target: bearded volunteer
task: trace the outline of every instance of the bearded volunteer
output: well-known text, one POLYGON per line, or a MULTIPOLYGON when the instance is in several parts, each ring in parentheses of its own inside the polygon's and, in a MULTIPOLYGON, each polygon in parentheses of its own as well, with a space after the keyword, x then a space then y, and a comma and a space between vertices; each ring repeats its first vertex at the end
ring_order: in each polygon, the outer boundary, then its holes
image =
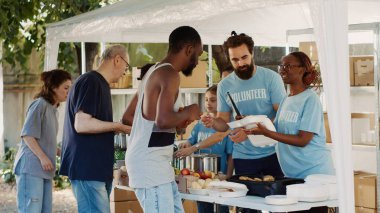
POLYGON ((191 27, 187 26, 177 27, 170 35, 169 40, 169 48, 167 56, 159 63, 152 66, 145 75, 141 83, 137 93, 134 97, 135 100, 127 107, 123 121, 127 124, 132 124, 131 118, 133 117, 133 126, 126 155, 126 166, 130 180, 129 185, 133 187, 144 212, 184 212, 180 195, 174 177, 174 170, 170 164, 173 154, 173 146, 176 128, 199 118, 200 111, 198 105, 194 104, 186 107, 179 112, 180 103, 179 89, 180 81, 179 71, 187 76, 191 74, 198 62, 198 57, 203 53, 201 39, 197 31, 191 27))
MULTIPOLYGON (((279 104, 286 95, 284 84, 279 74, 271 70, 255 65, 253 52, 254 42, 252 38, 244 34, 237 35, 234 31, 232 34, 224 43, 224 47, 234 68, 234 72, 229 75, 218 84, 218 110, 216 118, 208 116, 203 116, 202 119, 204 125, 211 127, 218 131, 226 131, 230 127, 225 123, 230 122, 231 114, 235 119, 236 113, 226 92, 229 92, 238 109, 243 116, 254 115, 265 115, 272 120, 275 117, 279 104)), ((252 145, 242 128, 232 130, 229 137, 235 142, 232 155, 236 174, 251 174, 279 176, 283 176, 281 169, 278 162, 274 147, 256 147, 252 145)))

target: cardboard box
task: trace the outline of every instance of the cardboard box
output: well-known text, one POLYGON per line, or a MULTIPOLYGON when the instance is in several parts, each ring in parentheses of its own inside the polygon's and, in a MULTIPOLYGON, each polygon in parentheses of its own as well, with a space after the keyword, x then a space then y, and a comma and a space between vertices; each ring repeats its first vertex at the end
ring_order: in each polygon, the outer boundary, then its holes
POLYGON ((351 70, 349 71, 354 73, 354 85, 357 86, 373 86, 374 84, 374 60, 373 56, 352 56, 354 57, 350 57, 350 68, 351 70))
POLYGON ((327 113, 324 113, 324 121, 326 136, 326 142, 328 143, 332 143, 331 134, 328 121, 328 117, 327 113))
POLYGON ((193 181, 196 181, 200 178, 190 175, 178 175, 178 188, 179 192, 185 193, 189 193, 188 188, 190 188, 193 181))
POLYGON ((349 65, 350 81, 350 86, 355 86, 354 70, 353 63, 353 57, 349 57, 349 65))
POLYGON ((119 202, 111 202, 110 205, 110 212, 113 213, 143 213, 143 211, 138 201, 123 201, 119 202))
POLYGON ((183 206, 185 213, 196 213, 198 212, 197 207, 196 201, 187 200, 183 200, 183 206))
POLYGON ((376 175, 374 174, 362 172, 355 172, 354 176, 354 180, 355 202, 355 206, 374 209, 377 207, 376 190, 376 175))
POLYGON ((312 41, 308 41, 310 42, 299 42, 299 51, 303 52, 307 55, 308 55, 312 62, 314 62, 318 61, 318 53, 316 45, 316 43, 312 41))
POLYGON ((355 213, 377 213, 377 209, 366 208, 362 207, 355 207, 355 213))
POLYGON ((187 77, 180 72, 180 87, 183 88, 205 88, 208 86, 207 79, 207 74, 208 66, 206 61, 199 61, 197 66, 194 69, 192 73, 192 75, 187 77))
POLYGON ((121 188, 114 187, 111 192, 110 196, 110 200, 111 202, 126 201, 137 201, 137 198, 133 190, 119 189, 121 188))
POLYGON ((368 137, 368 134, 371 130, 374 131, 375 125, 375 117, 374 113, 370 112, 363 112, 361 113, 351 113, 352 139, 352 143, 355 144, 371 144, 375 145, 374 138, 372 138, 368 137))

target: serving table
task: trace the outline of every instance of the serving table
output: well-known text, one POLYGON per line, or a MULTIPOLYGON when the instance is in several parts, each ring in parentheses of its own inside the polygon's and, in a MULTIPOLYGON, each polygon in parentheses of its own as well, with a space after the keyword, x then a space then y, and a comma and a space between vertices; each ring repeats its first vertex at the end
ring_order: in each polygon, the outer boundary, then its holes
POLYGON ((231 206, 236 206, 246 208, 259 210, 273 212, 288 212, 297 211, 308 210, 313 207, 319 207, 323 206, 332 207, 338 207, 338 200, 329 200, 321 202, 299 202, 295 204, 287 205, 270 205, 265 203, 265 199, 261 197, 247 195, 249 196, 234 198, 230 198, 216 197, 205 195, 197 195, 193 194, 181 193, 182 200, 183 199, 196 201, 200 201, 231 206))
MULTIPOLYGON (((248 195, 243 197, 233 198, 217 197, 206 195, 199 195, 183 193, 180 193, 182 199, 188 200, 199 201, 225 205, 230 206, 236 206, 244 208, 254 209, 259 210, 273 212, 288 212, 297 211, 308 210, 313 207, 317 207, 326 206, 332 208, 338 207, 338 200, 330 200, 319 202, 299 202, 295 204, 287 205, 270 205, 265 203, 265 199, 261 197, 248 195)), ((128 190, 133 191, 131 187, 117 185, 116 187, 120 189, 128 190)))

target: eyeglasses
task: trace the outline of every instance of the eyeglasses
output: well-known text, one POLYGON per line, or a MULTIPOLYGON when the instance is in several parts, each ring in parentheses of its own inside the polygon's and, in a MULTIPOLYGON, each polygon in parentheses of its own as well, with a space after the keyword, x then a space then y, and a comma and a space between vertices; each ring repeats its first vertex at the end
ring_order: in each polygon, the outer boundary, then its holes
POLYGON ((127 72, 129 70, 130 66, 128 62, 122 57, 120 55, 120 57, 126 64, 125 72, 127 72))
POLYGON ((278 66, 278 70, 281 71, 281 70, 290 71, 290 69, 294 68, 295 67, 303 67, 300 65, 296 65, 284 64, 286 65, 281 64, 279 65, 278 66))

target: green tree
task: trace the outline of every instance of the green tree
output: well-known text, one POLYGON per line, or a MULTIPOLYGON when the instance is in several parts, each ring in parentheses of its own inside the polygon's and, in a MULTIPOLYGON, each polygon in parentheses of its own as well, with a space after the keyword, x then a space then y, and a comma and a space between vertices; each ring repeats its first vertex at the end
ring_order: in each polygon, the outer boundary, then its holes
MULTIPOLYGON (((70 17, 96 9, 109 4, 115 3, 120 0, 31 0, 22 0, 18 1, 12 0, 0 0, 0 39, 3 43, 3 59, 12 66, 19 64, 22 71, 27 72, 28 68, 26 62, 34 47, 38 51, 44 52, 45 38, 45 30, 46 24, 63 20, 70 17)), ((80 63, 80 54, 80 44, 75 44, 65 43, 60 45, 59 60, 59 66, 74 72, 73 67, 69 67, 72 62, 80 63)), ((95 56, 90 52, 98 49, 97 45, 89 44, 85 51, 89 51, 87 55, 91 57, 95 56)))

